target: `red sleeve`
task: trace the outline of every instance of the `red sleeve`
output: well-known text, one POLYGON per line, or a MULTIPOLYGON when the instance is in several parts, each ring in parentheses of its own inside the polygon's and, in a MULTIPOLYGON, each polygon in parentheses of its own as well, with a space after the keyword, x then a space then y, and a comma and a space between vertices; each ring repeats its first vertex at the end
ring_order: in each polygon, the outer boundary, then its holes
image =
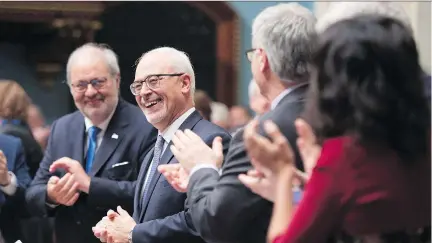
POLYGON ((339 222, 340 218, 339 214, 341 210, 341 200, 342 195, 338 192, 337 185, 343 181, 337 181, 336 165, 338 164, 341 156, 343 139, 335 139, 325 143, 320 157, 308 183, 302 199, 298 207, 295 212, 287 230, 273 241, 275 243, 313 243, 322 242, 329 237, 339 222))

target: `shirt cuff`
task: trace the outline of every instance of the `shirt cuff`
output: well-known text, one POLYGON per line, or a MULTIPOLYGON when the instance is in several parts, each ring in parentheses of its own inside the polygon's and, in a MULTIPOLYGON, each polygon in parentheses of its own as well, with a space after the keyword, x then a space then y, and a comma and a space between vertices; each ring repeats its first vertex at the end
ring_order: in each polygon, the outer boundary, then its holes
POLYGON ((47 203, 45 203, 48 207, 52 208, 56 208, 58 205, 59 207, 59 205, 47 203))
POLYGON ((17 189, 17 179, 13 172, 9 172, 11 171, 8 172, 11 177, 11 181, 10 181, 9 185, 5 186, 0 186, 0 190, 2 191, 9 196, 12 196, 16 193, 17 189))
POLYGON ((212 164, 201 164, 194 166, 191 171, 190 170, 189 177, 190 177, 197 171, 201 169, 208 168, 216 170, 219 173, 219 175, 221 170, 214 165, 212 164))

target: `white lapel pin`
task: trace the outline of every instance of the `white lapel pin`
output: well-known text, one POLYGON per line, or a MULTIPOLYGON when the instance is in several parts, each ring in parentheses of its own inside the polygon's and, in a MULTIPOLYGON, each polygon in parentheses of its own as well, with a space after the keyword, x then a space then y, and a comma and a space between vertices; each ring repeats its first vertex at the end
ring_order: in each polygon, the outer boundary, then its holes
POLYGON ((118 139, 118 135, 115 133, 113 133, 111 137, 111 138, 116 139, 118 139))

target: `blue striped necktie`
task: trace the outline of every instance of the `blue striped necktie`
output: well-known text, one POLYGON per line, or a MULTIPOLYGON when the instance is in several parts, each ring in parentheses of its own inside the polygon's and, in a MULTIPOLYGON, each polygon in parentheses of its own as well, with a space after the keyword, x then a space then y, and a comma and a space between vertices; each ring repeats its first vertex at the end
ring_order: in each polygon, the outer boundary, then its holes
POLYGON ((158 135, 157 140, 155 146, 153 157, 146 176, 147 178, 148 179, 144 181, 144 186, 141 193, 142 197, 142 202, 147 193, 148 188, 149 190, 149 186, 159 164, 163 148, 165 141, 161 135, 158 135))
POLYGON ((86 160, 86 172, 89 173, 92 167, 96 151, 97 145, 97 135, 101 130, 101 129, 95 126, 93 126, 89 128, 88 135, 88 146, 86 160))

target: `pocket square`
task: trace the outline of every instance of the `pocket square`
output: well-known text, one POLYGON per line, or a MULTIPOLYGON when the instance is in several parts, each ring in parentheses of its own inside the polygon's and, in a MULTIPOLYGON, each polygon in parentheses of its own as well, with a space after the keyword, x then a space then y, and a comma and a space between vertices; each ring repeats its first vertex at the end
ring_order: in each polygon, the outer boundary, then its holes
POLYGON ((124 161, 124 162, 117 163, 113 165, 112 164, 112 168, 124 165, 129 164, 129 162, 128 161, 124 161))

